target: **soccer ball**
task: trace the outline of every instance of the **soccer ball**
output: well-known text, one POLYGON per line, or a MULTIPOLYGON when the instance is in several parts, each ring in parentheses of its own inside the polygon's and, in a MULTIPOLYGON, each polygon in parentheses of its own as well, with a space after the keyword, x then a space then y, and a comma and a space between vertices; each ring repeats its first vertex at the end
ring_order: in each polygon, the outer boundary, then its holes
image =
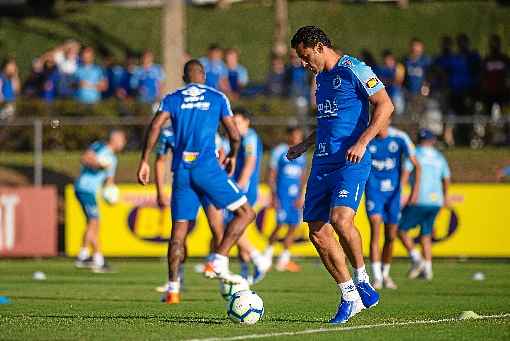
POLYGON ((114 185, 108 185, 104 187, 102 192, 103 198, 108 204, 114 204, 118 202, 120 196, 120 192, 118 187, 114 185))
POLYGON ((264 313, 263 301, 256 293, 250 290, 244 290, 233 294, 230 300, 227 305, 227 314, 229 319, 237 323, 246 324, 254 324, 261 319, 264 313))
POLYGON ((247 281, 242 281, 241 283, 235 284, 231 284, 221 281, 220 284, 220 293, 224 299, 225 301, 229 301, 231 299, 232 295, 240 291, 248 290, 250 289, 249 285, 247 281))

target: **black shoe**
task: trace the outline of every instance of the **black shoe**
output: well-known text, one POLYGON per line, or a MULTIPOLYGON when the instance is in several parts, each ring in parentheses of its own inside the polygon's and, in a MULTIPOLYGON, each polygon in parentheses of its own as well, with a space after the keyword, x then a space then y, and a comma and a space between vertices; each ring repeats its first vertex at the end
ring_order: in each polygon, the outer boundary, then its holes
POLYGON ((113 269, 110 267, 108 263, 104 262, 105 263, 101 266, 98 266, 94 264, 91 268, 93 273, 114 273, 113 269))
POLYGON ((87 258, 83 260, 77 259, 76 259, 75 263, 75 267, 80 269, 87 268, 92 268, 93 264, 94 265, 92 256, 87 258))

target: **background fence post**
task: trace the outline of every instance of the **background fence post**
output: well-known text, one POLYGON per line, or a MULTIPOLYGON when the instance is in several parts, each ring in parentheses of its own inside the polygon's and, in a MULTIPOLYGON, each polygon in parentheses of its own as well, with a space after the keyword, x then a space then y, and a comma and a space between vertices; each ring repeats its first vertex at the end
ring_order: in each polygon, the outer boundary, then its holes
POLYGON ((34 186, 42 186, 43 180, 43 162, 42 158, 43 146, 43 123, 41 119, 36 119, 33 121, 34 129, 34 172, 34 179, 33 177, 34 186))

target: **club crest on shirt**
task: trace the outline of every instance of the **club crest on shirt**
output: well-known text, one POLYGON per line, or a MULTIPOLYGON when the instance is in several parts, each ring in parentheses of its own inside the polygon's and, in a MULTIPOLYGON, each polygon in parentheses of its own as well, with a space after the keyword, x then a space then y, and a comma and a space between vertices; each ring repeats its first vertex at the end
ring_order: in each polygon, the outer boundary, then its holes
POLYGON ((377 147, 374 145, 370 145, 369 147, 369 151, 372 153, 376 153, 377 151, 377 147))
POLYGON ((341 85, 341 78, 338 74, 333 80, 333 88, 338 89, 341 85))
POLYGON ((398 150, 398 145, 395 141, 391 141, 388 145, 388 150, 393 153, 397 152, 398 150))
POLYGON ((379 82, 380 81, 376 78, 371 78, 366 82, 366 86, 369 88, 374 88, 379 82))

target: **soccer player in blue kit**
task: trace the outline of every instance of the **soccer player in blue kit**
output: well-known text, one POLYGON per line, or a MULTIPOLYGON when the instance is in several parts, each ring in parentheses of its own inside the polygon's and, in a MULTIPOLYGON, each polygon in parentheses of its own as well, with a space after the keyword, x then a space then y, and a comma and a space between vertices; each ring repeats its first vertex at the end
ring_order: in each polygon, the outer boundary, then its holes
POLYGON ((299 265, 291 261, 291 255, 289 249, 293 243, 295 238, 294 233, 301 221, 302 217, 302 209, 304 198, 304 190, 307 175, 306 168, 307 162, 306 155, 302 155, 295 159, 289 160, 286 156, 290 146, 297 145, 303 141, 303 131, 297 127, 289 127, 287 130, 287 143, 282 143, 276 146, 271 152, 268 183, 272 191, 273 205, 277 211, 277 225, 268 240, 268 246, 263 254, 272 264, 273 250, 273 245, 277 240, 278 236, 278 232, 283 225, 287 225, 288 229, 282 243, 284 249, 279 257, 275 267, 277 271, 285 271, 296 272, 300 271, 299 265))
POLYGON ((179 287, 178 269, 184 255, 184 243, 190 222, 195 220, 200 204, 199 196, 204 196, 217 208, 224 208, 233 212, 234 218, 230 222, 219 245, 210 256, 209 261, 205 267, 204 275, 209 278, 215 278, 232 283, 239 283, 244 279, 229 272, 228 253, 249 224, 256 216, 246 197, 228 177, 233 174, 236 164, 236 159, 240 144, 240 136, 234 122, 229 102, 224 94, 205 85, 205 74, 203 66, 196 60, 190 60, 184 65, 183 80, 187 85, 164 97, 158 111, 149 125, 137 174, 138 180, 143 186, 149 183, 150 175, 149 156, 157 141, 162 127, 170 119, 175 137, 175 146, 172 164, 174 179, 172 186, 171 206, 173 223, 168 253, 172 256, 169 272, 170 291, 173 291, 174 296, 180 296, 178 291, 171 288, 179 287), (230 141, 230 151, 223 161, 224 169, 220 166, 216 155, 215 136, 220 120, 224 126, 230 141))
POLYGON ((106 262, 100 248, 99 231, 99 211, 97 201, 97 197, 103 185, 110 185, 114 184, 114 179, 117 163, 117 158, 114 154, 122 151, 126 143, 126 137, 124 132, 120 130, 114 130, 109 134, 109 138, 106 143, 100 142, 94 142, 83 154, 80 161, 81 163, 80 175, 76 180, 74 186, 76 196, 85 214, 87 221, 87 226, 83 238, 83 244, 74 265, 79 268, 92 268, 92 272, 109 272, 110 268, 106 262), (89 248, 93 249, 93 255, 91 257, 89 248))
MULTIPOLYGON (((370 259, 374 280, 372 284, 375 289, 381 289, 383 286, 390 289, 397 289, 396 285, 389 275, 393 250, 393 243, 396 238, 401 209, 401 185, 402 163, 408 158, 416 170, 416 177, 419 181, 421 174, 421 168, 416 159, 414 145, 406 133, 393 127, 385 126, 368 145, 368 150, 371 155, 372 167, 365 191, 366 198, 366 209, 371 228, 370 259), (379 245, 380 235, 380 226, 384 222, 384 243, 382 257, 379 245)), ((419 185, 413 187, 407 204, 415 204, 419 191, 419 185)))
POLYGON ((365 63, 347 55, 339 56, 333 48, 330 40, 322 30, 315 26, 306 26, 300 28, 292 38, 291 45, 301 59, 304 67, 316 74, 317 130, 301 143, 290 148, 287 156, 290 160, 297 158, 309 148, 315 145, 312 167, 307 185, 303 216, 309 227, 310 238, 318 252, 323 263, 341 290, 341 299, 337 312, 329 322, 335 324, 344 323, 363 309, 372 307, 379 302, 379 295, 371 285, 365 267, 362 250, 361 236, 354 224, 354 218, 361 199, 371 166, 370 153, 366 152, 367 145, 388 122, 394 109, 382 83, 365 63), (355 282, 351 277, 345 261, 346 254, 355 271, 355 282), (369 103, 374 106, 371 120, 369 116, 369 103), (339 237, 340 245, 333 234, 333 228, 339 237))

